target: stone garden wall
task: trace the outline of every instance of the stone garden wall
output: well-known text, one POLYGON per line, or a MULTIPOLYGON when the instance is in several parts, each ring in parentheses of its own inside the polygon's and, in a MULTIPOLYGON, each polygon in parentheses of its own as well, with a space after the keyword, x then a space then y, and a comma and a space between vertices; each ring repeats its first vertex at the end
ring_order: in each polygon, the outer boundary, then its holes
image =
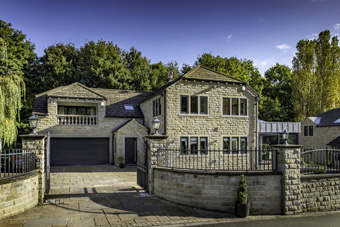
MULTIPOLYGON (((205 209, 230 213, 233 213, 240 179, 240 174, 236 174, 195 172, 180 170, 177 171, 163 168, 154 168, 154 194, 158 197, 180 204, 205 209)), ((248 194, 248 198, 250 205, 250 212, 252 215, 269 214, 281 214, 281 180, 282 176, 279 174, 268 174, 264 175, 256 174, 246 174, 245 179, 247 180, 248 194)))
POLYGON ((302 212, 332 211, 336 210, 340 210, 340 174, 324 174, 320 175, 301 176, 301 205, 300 207, 302 212))
POLYGON ((37 171, 23 176, 0 180, 0 219, 6 218, 23 212, 37 205, 38 204, 39 186, 39 177, 37 171))

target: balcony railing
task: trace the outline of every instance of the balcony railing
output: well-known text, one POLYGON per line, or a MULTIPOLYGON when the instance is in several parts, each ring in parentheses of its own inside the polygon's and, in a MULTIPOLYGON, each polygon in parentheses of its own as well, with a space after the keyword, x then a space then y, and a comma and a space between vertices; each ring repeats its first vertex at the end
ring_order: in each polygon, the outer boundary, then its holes
POLYGON ((98 117, 95 115, 59 115, 57 116, 58 124, 65 125, 97 125, 98 123, 98 117))

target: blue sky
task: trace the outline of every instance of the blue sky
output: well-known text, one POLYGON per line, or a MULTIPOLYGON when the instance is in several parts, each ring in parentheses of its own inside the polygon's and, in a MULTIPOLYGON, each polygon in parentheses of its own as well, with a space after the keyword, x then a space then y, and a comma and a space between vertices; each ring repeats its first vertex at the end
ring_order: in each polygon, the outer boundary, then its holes
POLYGON ((264 71, 277 63, 291 66, 291 61, 296 51, 295 46, 299 40, 316 38, 319 33, 326 29, 330 30, 332 35, 340 36, 340 1, 336 0, 213 0, 156 0, 151 1, 133 0, 118 1, 100 0, 93 1, 83 0, 29 0, 10 0, 0 2, 0 19, 12 23, 13 28, 21 30, 36 46, 36 51, 39 57, 43 55, 43 50, 52 44, 73 42, 78 48, 88 41, 101 39, 112 42, 122 48, 128 50, 133 46, 154 63, 161 61, 165 63, 175 59, 181 67, 183 63, 192 65, 198 56, 206 52, 223 57, 236 57, 242 59, 252 60, 263 76, 264 71))

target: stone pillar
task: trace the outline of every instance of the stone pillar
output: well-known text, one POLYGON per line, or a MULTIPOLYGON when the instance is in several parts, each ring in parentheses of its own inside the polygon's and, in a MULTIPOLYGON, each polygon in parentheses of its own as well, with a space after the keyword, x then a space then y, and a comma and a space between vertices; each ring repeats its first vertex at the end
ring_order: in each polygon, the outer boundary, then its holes
POLYGON ((145 137, 147 141, 147 148, 148 166, 148 191, 150 195, 154 195, 154 179, 153 168, 158 166, 157 165, 157 150, 159 149, 166 148, 166 144, 167 140, 166 140, 168 136, 164 135, 148 135, 150 136, 145 136, 145 137))
POLYGON ((43 203, 44 202, 45 188, 46 179, 45 170, 45 154, 46 150, 45 145, 45 141, 46 135, 30 134, 28 135, 19 135, 22 139, 22 145, 23 149, 31 149, 35 152, 36 158, 40 159, 40 168, 36 169, 39 175, 39 203, 43 203))
POLYGON ((301 145, 274 145, 273 148, 278 150, 278 171, 281 172, 283 177, 282 182, 282 213, 286 215, 292 215, 301 213, 300 205, 301 201, 300 194, 301 189, 300 166, 300 151, 301 145))

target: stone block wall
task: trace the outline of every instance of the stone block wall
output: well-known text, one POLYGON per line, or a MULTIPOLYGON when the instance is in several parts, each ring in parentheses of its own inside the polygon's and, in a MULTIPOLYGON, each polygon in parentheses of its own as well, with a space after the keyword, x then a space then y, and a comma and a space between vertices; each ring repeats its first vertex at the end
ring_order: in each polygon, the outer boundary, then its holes
MULTIPOLYGON (((207 173, 203 173, 184 171, 177 171, 161 168, 154 168, 154 194, 158 197, 180 204, 205 209, 231 213, 234 213, 234 210, 240 178, 239 174, 234 175, 230 174, 207 173)), ((248 191, 248 198, 250 205, 250 214, 254 215, 267 214, 281 214, 281 174, 273 175, 244 175, 247 181, 248 191)))
POLYGON ((321 175, 302 176, 301 181, 301 211, 306 212, 329 211, 340 210, 340 174, 323 174, 321 175))
POLYGON ((0 180, 0 219, 7 218, 23 212, 31 208, 32 208, 38 204, 39 186, 39 175, 36 171, 29 174, 23 176, 0 180))

